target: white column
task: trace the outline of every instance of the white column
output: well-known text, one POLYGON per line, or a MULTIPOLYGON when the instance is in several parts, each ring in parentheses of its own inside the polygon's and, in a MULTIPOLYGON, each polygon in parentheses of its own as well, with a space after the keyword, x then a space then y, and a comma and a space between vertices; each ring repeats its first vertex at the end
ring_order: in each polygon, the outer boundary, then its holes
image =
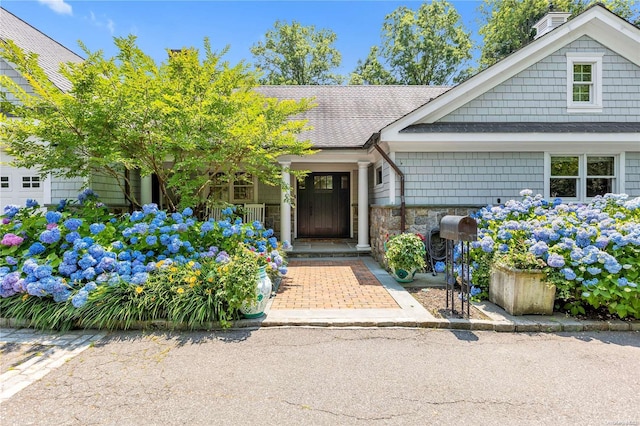
POLYGON ((281 194, 280 215, 281 213, 280 222, 280 240, 292 243, 291 222, 290 186, 291 182, 290 174, 288 170, 292 162, 280 162, 282 169, 282 180, 286 189, 282 190, 281 194))
POLYGON ((366 161, 358 162, 359 171, 358 176, 358 243, 356 247, 357 251, 370 251, 371 249, 369 242, 369 220, 368 216, 369 212, 368 193, 368 167, 370 163, 366 161))
POLYGON ((149 175, 141 177, 140 200, 140 204, 144 205, 152 203, 152 175, 149 175))

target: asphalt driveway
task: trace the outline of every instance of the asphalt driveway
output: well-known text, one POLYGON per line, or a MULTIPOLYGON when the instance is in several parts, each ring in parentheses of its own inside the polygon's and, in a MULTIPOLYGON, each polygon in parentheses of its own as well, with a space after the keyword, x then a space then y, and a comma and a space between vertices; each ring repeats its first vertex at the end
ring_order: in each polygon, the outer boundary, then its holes
POLYGON ((636 400, 640 392, 640 332, 549 333, 539 334, 396 328, 342 329, 301 327, 179 334, 130 332, 109 334, 0 405, 1 425, 81 425, 96 424, 139 425, 262 424, 297 425, 392 424, 573 425, 640 424, 640 406, 636 400))

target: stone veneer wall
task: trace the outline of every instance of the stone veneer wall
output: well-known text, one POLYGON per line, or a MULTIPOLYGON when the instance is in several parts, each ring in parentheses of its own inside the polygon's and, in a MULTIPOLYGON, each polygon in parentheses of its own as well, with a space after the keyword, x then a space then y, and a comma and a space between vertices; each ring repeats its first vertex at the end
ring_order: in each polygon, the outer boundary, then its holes
MULTIPOLYGON (((384 243, 389 235, 400 234, 400 207, 395 206, 370 206, 370 235, 372 255, 380 264, 385 265, 384 256, 384 243)), ((480 209, 482 207, 474 206, 406 206, 406 232, 418 233, 425 235, 432 229, 438 227, 441 219, 447 215, 458 215, 463 216, 468 215, 480 209)))
POLYGON ((281 220, 280 215, 280 204, 265 204, 265 228, 272 228, 279 240, 280 238, 280 231, 281 229, 280 224, 281 220))

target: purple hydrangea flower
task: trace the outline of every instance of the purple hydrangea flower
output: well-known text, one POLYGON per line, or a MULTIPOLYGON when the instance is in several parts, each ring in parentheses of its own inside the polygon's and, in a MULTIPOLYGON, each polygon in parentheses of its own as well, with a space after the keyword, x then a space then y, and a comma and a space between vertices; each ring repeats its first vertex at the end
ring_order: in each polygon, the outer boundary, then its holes
POLYGON ((21 244, 24 240, 25 239, 12 233, 8 233, 6 234, 5 234, 0 242, 0 244, 7 246, 17 246, 21 244))

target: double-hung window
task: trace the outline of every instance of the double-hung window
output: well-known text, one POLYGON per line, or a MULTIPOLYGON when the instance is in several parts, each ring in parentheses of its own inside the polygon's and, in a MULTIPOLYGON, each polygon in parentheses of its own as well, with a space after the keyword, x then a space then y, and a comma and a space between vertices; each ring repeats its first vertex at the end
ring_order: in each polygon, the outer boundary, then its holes
POLYGON ((558 197, 568 201, 585 201, 596 196, 619 191, 617 187, 618 177, 618 157, 611 155, 591 155, 583 154, 573 155, 549 155, 549 173, 548 177, 549 197, 554 198, 558 197))
POLYGON ((256 195, 257 179, 250 173, 241 172, 235 174, 231 180, 223 173, 218 173, 215 177, 211 188, 213 193, 212 197, 217 200, 234 203, 249 203, 256 202, 256 195))
POLYGON ((255 190, 257 182, 253 175, 249 173, 242 172, 240 173, 236 173, 234 181, 233 180, 232 195, 233 197, 232 202, 237 203, 256 202, 255 195, 256 191, 255 190))
POLYGON ((567 60, 567 109, 569 113, 602 112, 602 58, 604 56, 600 53, 582 53, 570 52, 566 54, 567 60))

